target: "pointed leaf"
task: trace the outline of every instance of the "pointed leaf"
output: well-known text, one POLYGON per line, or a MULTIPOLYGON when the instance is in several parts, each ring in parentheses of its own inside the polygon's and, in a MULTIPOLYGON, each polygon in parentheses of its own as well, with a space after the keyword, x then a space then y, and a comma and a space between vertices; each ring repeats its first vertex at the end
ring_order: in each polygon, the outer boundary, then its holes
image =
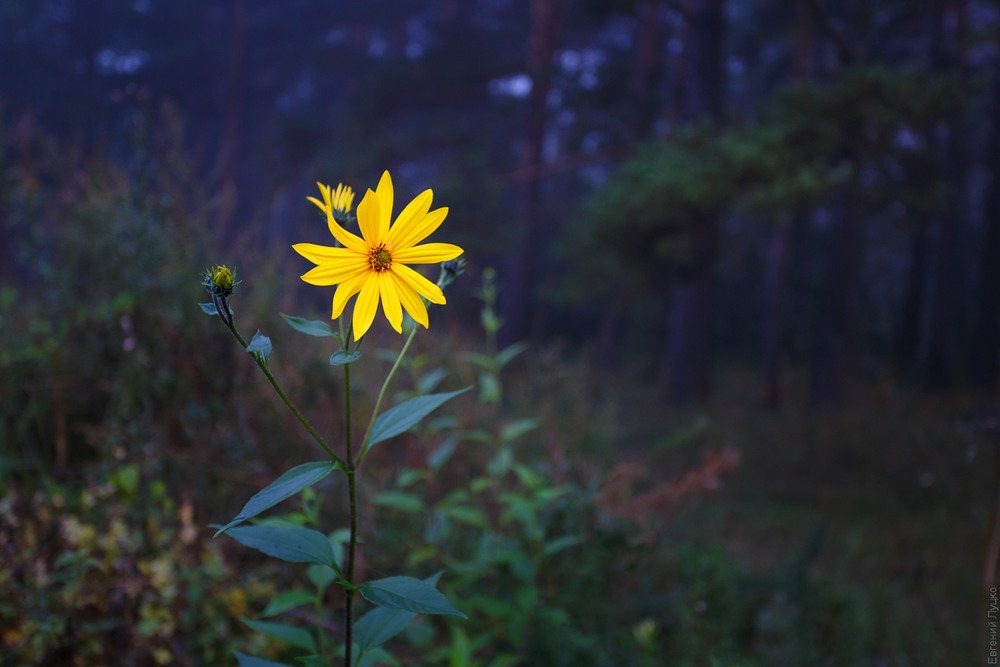
POLYGON ((285 473, 250 499, 235 518, 216 532, 213 538, 228 530, 232 527, 266 510, 280 502, 319 481, 331 473, 335 468, 335 464, 331 462, 312 462, 297 466, 285 473))
MULTIPOLYGON (((355 623, 354 636, 362 654, 384 643, 403 630, 410 621, 416 616, 416 612, 381 606, 368 612, 355 623)), ((443 572, 439 572, 422 581, 430 586, 434 587, 443 572)))
POLYGON ((352 363, 362 357, 361 352, 348 352, 344 350, 339 350, 330 357, 330 364, 333 366, 337 366, 352 363))
POLYGON ((384 643, 402 631, 417 614, 410 611, 379 606, 373 609, 360 618, 355 624, 354 631, 354 637, 363 653, 384 643))
POLYGON ((214 303, 208 302, 210 303, 199 303, 199 305, 205 314, 212 316, 218 316, 218 309, 214 303))
POLYGON ((373 497, 373 501, 376 505, 393 508, 410 513, 421 511, 426 507, 423 500, 417 495, 399 491, 386 491, 378 494, 373 497))
POLYGON ((264 611, 262 612, 261 617, 265 618, 278 615, 297 607, 314 603, 316 595, 307 593, 303 591, 286 591, 279 594, 271 600, 264 611))
POLYGON ((472 387, 468 387, 454 392, 431 394, 412 399, 393 407, 376 419, 367 442, 364 448, 366 450, 376 443, 386 440, 402 433, 418 423, 422 418, 450 399, 467 391, 472 387))
POLYGON ((246 655, 239 652, 234 652, 234 655, 237 659, 240 667, 290 667, 282 663, 277 663, 246 655))
POLYGON ((245 350, 263 361, 267 362, 272 349, 272 345, 269 338, 261 334, 258 330, 245 350))
POLYGON ((581 537, 573 535, 566 535, 555 539, 548 542, 543 549, 543 556, 547 556, 552 555, 569 547, 574 546, 583 542, 581 537))
POLYGON ((502 443, 507 443, 535 429, 539 426, 538 420, 533 418, 528 418, 515 421, 507 425, 501 430, 500 437, 502 443))
POLYGON ((291 562, 298 562, 325 565, 333 569, 337 568, 331 543, 324 534, 314 530, 298 527, 260 525, 236 527, 228 531, 228 535, 242 544, 277 558, 291 562))
POLYGON ((523 342, 518 342, 510 345, 503 349, 496 357, 498 365, 502 367, 528 348, 527 344, 523 342))
POLYGON ((307 575, 311 583, 322 593, 337 579, 337 572, 341 571, 339 567, 336 572, 329 567, 320 565, 310 565, 307 569, 307 575))
POLYGON ((289 644, 313 653, 317 653, 317 647, 313 636, 307 631, 301 628, 276 623, 257 621, 241 617, 241 621, 257 632, 275 637, 289 644))
POLYGON ((455 609, 445 597, 430 584, 412 577, 396 576, 363 583, 360 587, 360 591, 364 598, 376 605, 420 613, 433 614, 456 615, 466 619, 465 614, 455 609))
POLYGON ((292 316, 281 313, 280 314, 291 327, 298 331, 312 336, 325 337, 333 337, 335 335, 331 328, 326 322, 315 320, 307 320, 301 317, 292 316))
POLYGON ((322 657, 316 654, 307 656, 297 657, 296 661, 304 667, 329 667, 329 663, 322 657))

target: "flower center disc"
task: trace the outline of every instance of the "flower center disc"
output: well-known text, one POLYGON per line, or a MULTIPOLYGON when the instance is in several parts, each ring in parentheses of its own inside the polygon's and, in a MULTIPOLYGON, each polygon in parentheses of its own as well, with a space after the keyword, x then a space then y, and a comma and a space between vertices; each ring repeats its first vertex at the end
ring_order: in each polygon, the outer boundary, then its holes
POLYGON ((391 253, 382 245, 381 245, 370 253, 370 264, 372 269, 376 271, 383 271, 391 267, 392 260, 391 253))

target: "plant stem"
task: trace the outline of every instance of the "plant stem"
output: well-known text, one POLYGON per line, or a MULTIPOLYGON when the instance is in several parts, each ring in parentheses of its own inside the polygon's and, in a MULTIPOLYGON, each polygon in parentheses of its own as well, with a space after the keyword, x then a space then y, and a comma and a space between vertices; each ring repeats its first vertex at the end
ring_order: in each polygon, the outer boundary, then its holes
POLYGON ((317 644, 318 653, 325 661, 325 650, 324 633, 322 617, 323 590, 319 582, 317 584, 317 595, 314 603, 314 607, 316 618, 317 644))
MULTIPOLYGON (((251 355, 280 398, 334 462, 344 466, 343 462, 330 448, 323 439, 285 394, 269 370, 266 363, 255 354, 251 355)), ((223 321, 245 350, 248 345, 232 323, 223 321)))
POLYGON ((349 548, 347 558, 346 579, 350 587, 346 592, 345 615, 345 667, 350 667, 352 659, 353 625, 354 573, 357 537, 357 517, 358 511, 356 479, 356 466, 353 454, 351 418, 351 389, 350 364, 344 364, 345 386, 346 395, 345 404, 346 412, 345 420, 347 465, 345 470, 348 480, 350 525, 349 548))
POLYGON ((367 451, 367 443, 386 391, 389 384, 407 351, 415 335, 417 328, 415 323, 408 337, 395 362, 385 380, 378 395, 369 424, 362 442, 362 448, 359 454, 357 463, 359 466, 367 451))

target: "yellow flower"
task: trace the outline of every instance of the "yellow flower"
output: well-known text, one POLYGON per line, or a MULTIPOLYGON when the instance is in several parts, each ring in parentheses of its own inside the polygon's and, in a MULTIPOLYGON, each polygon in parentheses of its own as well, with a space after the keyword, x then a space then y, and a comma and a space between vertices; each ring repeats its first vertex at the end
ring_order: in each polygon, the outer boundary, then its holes
POLYGON ((339 318, 351 296, 359 294, 353 313, 354 340, 360 339, 372 325, 380 299, 385 317, 397 332, 402 332, 402 307, 417 322, 428 328, 427 311, 420 297, 438 305, 446 302, 441 289, 406 265, 437 263, 455 258, 464 251, 458 246, 442 243, 417 244, 438 228, 448 213, 447 207, 430 211, 433 193, 429 189, 419 195, 403 209, 392 225, 393 187, 389 173, 385 171, 375 192, 368 190, 356 211, 362 238, 345 230, 334 220, 332 206, 319 206, 326 212, 331 233, 344 247, 330 247, 303 243, 294 245, 293 249, 318 266, 301 276, 304 281, 317 286, 339 285, 333 297, 332 319, 339 318))
POLYGON ((349 187, 339 183, 335 191, 330 186, 318 183, 323 198, 322 202, 312 196, 306 198, 313 203, 333 219, 342 224, 347 223, 354 198, 354 191, 349 187))

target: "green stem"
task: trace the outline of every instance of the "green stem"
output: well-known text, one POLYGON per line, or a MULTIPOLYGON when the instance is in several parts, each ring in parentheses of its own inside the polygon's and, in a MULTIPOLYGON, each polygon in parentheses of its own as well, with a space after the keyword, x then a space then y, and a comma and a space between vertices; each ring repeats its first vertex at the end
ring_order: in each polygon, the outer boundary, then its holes
POLYGON ((353 602, 356 589, 354 585, 354 571, 357 537, 358 515, 358 503, 355 470, 351 469, 347 473, 348 479, 350 515, 350 535, 347 562, 347 570, 345 574, 349 587, 346 592, 345 619, 345 666, 350 667, 351 663, 353 636, 353 602))
POLYGON ((345 615, 345 667, 351 667, 353 635, 353 618, 354 576, 357 536, 357 522, 358 509, 356 479, 356 466, 353 455, 351 411, 351 389, 350 364, 344 364, 345 387, 346 395, 345 404, 346 412, 345 421, 347 465, 345 471, 348 479, 349 497, 350 528, 349 545, 347 558, 346 579, 349 587, 346 592, 345 615))
MULTIPOLYGON (((257 364, 281 399, 317 442, 326 452, 334 462, 344 466, 343 462, 330 448, 323 439, 291 401, 280 387, 263 360, 255 354, 250 354, 257 364)), ((224 321, 229 329, 245 350, 248 345, 232 323, 224 321)))
POLYGON ((344 364, 344 384, 347 395, 345 425, 347 440, 347 497, 351 517, 351 535, 347 545, 347 601, 344 607, 344 666, 351 667, 352 645, 354 641, 354 562, 358 547, 358 488, 356 476, 357 464, 354 460, 354 449, 351 433, 351 364, 344 364))
POLYGON ((357 464, 359 466, 367 451, 366 446, 376 418, 378 415, 380 407, 388 386, 413 340, 418 326, 415 323, 408 337, 395 362, 385 380, 378 395, 365 435, 362 441, 362 447, 358 459, 357 464))
POLYGON ((324 632, 322 618, 323 590, 320 580, 317 580, 317 592, 314 604, 314 608, 316 617, 317 645, 319 655, 325 660, 325 649, 324 632))

